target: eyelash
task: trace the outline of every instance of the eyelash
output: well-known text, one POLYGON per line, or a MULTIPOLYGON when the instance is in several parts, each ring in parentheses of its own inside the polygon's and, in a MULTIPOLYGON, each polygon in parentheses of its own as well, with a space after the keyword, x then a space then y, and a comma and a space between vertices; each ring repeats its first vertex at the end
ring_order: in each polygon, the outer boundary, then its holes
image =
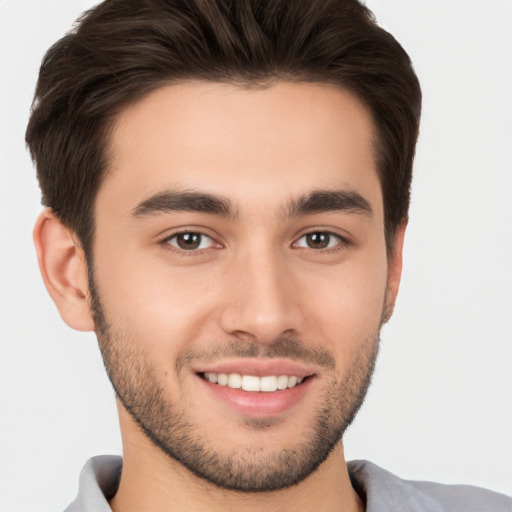
MULTIPOLYGON (((200 231, 186 230, 177 232, 165 238, 160 243, 168 249, 181 255, 192 256, 202 254, 212 248, 216 243, 212 237, 200 231), (211 247, 191 249, 189 250, 178 247, 170 242, 181 235, 197 235, 202 238, 200 244, 202 244, 204 238, 210 239, 211 243, 211 247)), ((308 249, 318 253, 329 254, 341 251, 352 245, 352 242, 346 238, 338 234, 328 230, 314 230, 302 234, 292 245, 292 247, 300 249, 308 249), (311 247, 298 246, 299 241, 310 235, 326 235, 330 237, 335 237, 339 241, 332 247, 330 247, 315 249, 311 247)), ((217 243, 218 247, 222 245, 217 243)))
POLYGON ((181 255, 191 256, 194 255, 201 254, 210 249, 211 247, 192 249, 189 250, 178 247, 171 243, 172 240, 175 239, 181 235, 197 235, 202 238, 200 244, 202 244, 204 238, 208 238, 212 243, 213 246, 216 243, 212 237, 206 234, 199 231, 187 230, 183 230, 185 231, 176 232, 162 240, 161 244, 167 248, 167 249, 180 254, 181 255))

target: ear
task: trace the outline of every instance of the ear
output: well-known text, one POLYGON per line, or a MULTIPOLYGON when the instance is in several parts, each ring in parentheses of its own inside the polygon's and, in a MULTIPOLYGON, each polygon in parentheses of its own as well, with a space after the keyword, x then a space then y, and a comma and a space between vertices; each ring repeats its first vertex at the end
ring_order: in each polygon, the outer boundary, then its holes
POLYGON ((397 229, 394 235, 392 246, 388 259, 388 279, 386 293, 385 309, 383 315, 383 323, 385 323, 391 318, 395 305, 401 279, 403 264, 403 248, 405 235, 407 224, 407 220, 404 220, 397 229))
POLYGON ((34 227, 33 236, 40 270, 44 283, 60 314, 65 323, 76 330, 85 331, 94 331, 94 324, 88 302, 89 292, 87 274, 87 267, 84 253, 77 241, 76 235, 59 220, 49 209, 45 209, 39 216, 34 227))

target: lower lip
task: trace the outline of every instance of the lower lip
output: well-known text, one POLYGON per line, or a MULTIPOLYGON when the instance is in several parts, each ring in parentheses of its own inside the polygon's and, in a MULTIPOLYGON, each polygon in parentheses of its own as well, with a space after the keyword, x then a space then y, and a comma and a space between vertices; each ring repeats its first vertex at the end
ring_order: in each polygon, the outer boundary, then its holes
POLYGON ((224 402, 238 413, 249 417, 268 418, 282 414, 302 400, 314 379, 310 377, 295 387, 273 392, 248 392, 241 389, 236 389, 212 383, 198 376, 203 385, 218 399, 224 402))

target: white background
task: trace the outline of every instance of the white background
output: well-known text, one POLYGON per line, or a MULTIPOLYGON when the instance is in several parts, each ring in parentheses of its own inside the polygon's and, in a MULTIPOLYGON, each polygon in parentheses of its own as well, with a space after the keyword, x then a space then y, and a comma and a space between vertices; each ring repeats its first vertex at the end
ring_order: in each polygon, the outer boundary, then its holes
MULTIPOLYGON (((367 458, 405 478, 469 483, 512 494, 512 155, 512 0, 368 0, 380 23, 396 36, 413 58, 424 91, 424 113, 415 169, 415 179, 402 288, 394 318, 383 330, 383 345, 375 379, 365 406, 345 437, 347 458, 367 458)), ((76 494, 79 471, 88 456, 121 451, 113 394, 106 379, 93 334, 74 333, 60 319, 40 280, 31 239, 32 224, 40 208, 35 174, 24 146, 24 132, 39 64, 45 50, 70 27, 73 20, 93 3, 89 0, 0 0, 0 511, 62 511, 76 494)))

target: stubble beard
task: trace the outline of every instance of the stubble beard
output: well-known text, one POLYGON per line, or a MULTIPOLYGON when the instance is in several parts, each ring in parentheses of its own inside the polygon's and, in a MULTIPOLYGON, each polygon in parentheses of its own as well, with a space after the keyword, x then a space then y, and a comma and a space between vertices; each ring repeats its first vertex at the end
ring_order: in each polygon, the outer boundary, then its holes
MULTIPOLYGON (((327 458, 355 417, 365 398, 374 371, 379 345, 379 331, 371 338, 363 340, 357 354, 343 379, 337 380, 333 370, 315 411, 311 415, 310 428, 295 445, 272 451, 253 446, 235 447, 230 451, 219 451, 201 431, 201 427, 187 418, 186 410, 181 410, 161 385, 155 371, 144 350, 133 348, 144 344, 129 343, 107 320, 94 284, 90 281, 91 305, 98 341, 107 373, 119 400, 147 437, 168 456, 181 464, 198 477, 220 488, 241 492, 267 492, 292 486, 302 481, 314 472, 327 458)), ((288 353, 295 346, 304 347, 303 342, 277 339, 272 344, 273 352, 288 353)), ((243 358, 249 353, 265 355, 265 348, 260 345, 244 342, 243 358)), ((272 428, 271 424, 256 420, 244 423, 246 428, 262 430, 272 428)), ((239 344, 235 342, 230 345, 230 356, 234 352, 239 344)), ((326 352, 323 356, 334 361, 333 355, 326 352)))

